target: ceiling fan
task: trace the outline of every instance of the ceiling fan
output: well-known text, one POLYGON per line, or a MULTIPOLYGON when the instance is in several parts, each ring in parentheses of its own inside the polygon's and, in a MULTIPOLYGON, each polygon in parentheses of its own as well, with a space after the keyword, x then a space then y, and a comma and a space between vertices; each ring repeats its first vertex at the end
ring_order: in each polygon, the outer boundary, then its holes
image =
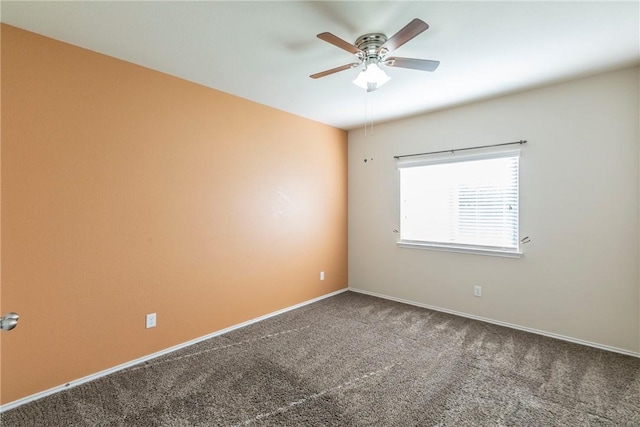
POLYGON ((392 67, 397 67, 425 71, 434 71, 439 65, 440 61, 398 57, 388 57, 387 55, 429 28, 428 24, 416 18, 390 38, 381 33, 371 33, 360 36, 353 45, 329 32, 319 33, 317 37, 346 51, 355 55, 359 61, 317 73, 309 77, 315 79, 360 66, 362 66, 362 71, 353 83, 365 89, 369 92, 376 90, 390 79, 378 65, 382 64, 392 67))

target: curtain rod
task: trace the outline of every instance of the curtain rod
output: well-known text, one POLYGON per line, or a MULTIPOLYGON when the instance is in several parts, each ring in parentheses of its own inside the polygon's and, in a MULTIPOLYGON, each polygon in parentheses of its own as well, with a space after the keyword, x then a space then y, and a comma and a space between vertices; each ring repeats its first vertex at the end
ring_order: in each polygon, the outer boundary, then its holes
POLYGON ((458 151, 463 151, 477 149, 494 147, 510 145, 519 144, 524 144, 528 142, 525 140, 519 140, 519 141, 497 144, 481 146, 464 148, 438 151, 431 152, 402 155, 394 156, 395 159, 397 159, 416 156, 437 154, 448 153, 452 154, 458 151))

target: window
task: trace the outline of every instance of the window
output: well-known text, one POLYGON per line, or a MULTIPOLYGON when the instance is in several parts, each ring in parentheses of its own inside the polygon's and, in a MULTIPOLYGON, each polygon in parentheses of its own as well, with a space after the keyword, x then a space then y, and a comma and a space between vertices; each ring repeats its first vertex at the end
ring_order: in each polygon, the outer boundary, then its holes
POLYGON ((519 208, 519 150, 513 150, 472 155, 454 154, 443 157, 404 161, 399 162, 400 178, 400 246, 516 257, 520 257, 518 232, 519 208))

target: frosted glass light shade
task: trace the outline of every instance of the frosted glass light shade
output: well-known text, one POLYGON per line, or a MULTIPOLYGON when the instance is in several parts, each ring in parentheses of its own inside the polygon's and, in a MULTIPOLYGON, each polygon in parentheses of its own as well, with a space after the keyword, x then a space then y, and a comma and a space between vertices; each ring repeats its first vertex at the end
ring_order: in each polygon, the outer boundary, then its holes
POLYGON ((358 77, 353 81, 354 84, 370 92, 375 90, 390 80, 390 78, 376 63, 371 63, 367 65, 365 70, 359 73, 358 77))

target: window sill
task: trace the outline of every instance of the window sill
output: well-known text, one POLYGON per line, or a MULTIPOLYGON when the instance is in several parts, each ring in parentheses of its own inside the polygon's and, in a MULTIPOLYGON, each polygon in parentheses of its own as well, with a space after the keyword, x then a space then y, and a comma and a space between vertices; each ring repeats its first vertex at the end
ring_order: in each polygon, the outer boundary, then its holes
POLYGON ((416 249, 431 250, 449 252, 473 254, 480 255, 513 258, 523 258, 523 253, 519 251, 504 250, 498 249, 485 248, 450 245, 442 245, 431 243, 417 242, 399 241, 397 243, 398 247, 405 248, 416 249))

